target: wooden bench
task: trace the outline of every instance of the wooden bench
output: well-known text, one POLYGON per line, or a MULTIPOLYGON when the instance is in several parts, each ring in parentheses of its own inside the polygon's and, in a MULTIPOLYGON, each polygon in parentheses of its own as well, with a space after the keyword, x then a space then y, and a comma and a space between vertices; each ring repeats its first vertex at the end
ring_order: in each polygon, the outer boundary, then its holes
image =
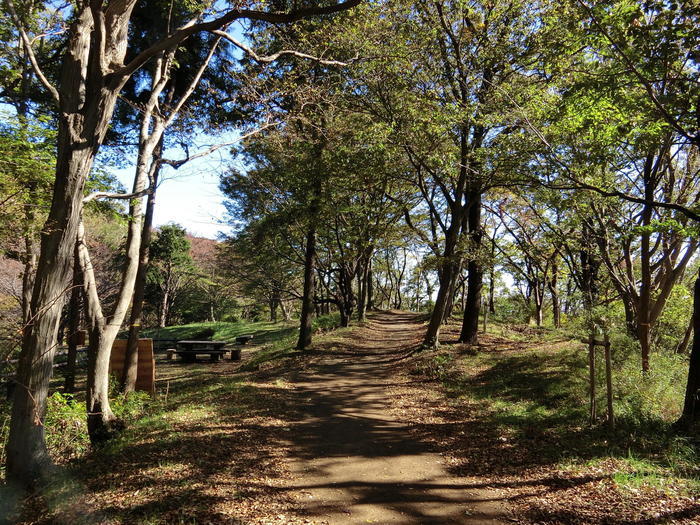
POLYGON ((209 355, 212 362, 219 361, 226 352, 225 348, 226 341, 210 341, 188 340, 177 341, 178 348, 168 353, 170 358, 174 354, 178 355, 186 362, 194 362, 197 355, 205 354, 209 355))

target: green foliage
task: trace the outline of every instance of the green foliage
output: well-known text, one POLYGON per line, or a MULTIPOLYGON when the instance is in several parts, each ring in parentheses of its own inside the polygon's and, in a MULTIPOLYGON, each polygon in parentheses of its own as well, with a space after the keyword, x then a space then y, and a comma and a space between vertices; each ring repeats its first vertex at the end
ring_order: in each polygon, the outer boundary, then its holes
POLYGON ((685 285, 676 285, 673 289, 671 294, 658 320, 653 333, 655 346, 661 352, 673 353, 682 339, 691 317, 693 309, 693 299, 690 291, 685 285))
POLYGON ((507 296, 501 295, 494 298, 494 310, 495 308, 494 320, 504 323, 527 323, 531 313, 529 308, 522 296, 518 294, 511 294, 507 296))
POLYGON ((0 124, 0 251, 7 241, 17 241, 22 234, 35 235, 47 212, 50 201, 55 165, 54 141, 56 136, 55 131, 48 129, 44 123, 29 123, 10 118, 0 124))
POLYGON ((444 382, 452 396, 469 400, 479 407, 479 417, 484 425, 494 424, 500 435, 515 439, 536 440, 541 443, 541 453, 564 466, 594 464, 611 457, 623 462, 616 480, 623 486, 649 485, 662 487, 670 483, 694 493, 700 490, 700 472, 697 467, 700 452, 695 441, 675 436, 670 427, 680 414, 688 365, 681 355, 655 354, 651 373, 642 376, 638 352, 626 347, 631 344, 625 335, 612 337, 614 402, 617 424, 615 432, 607 431, 604 420, 606 403, 603 354, 599 351, 596 359, 598 403, 600 419, 594 427, 586 427, 588 412, 588 364, 585 346, 575 341, 547 343, 546 332, 542 338, 531 330, 522 342, 495 328, 514 342, 510 345, 500 341, 501 351, 482 352, 476 355, 458 356, 451 350, 454 361, 447 370, 440 370, 441 354, 426 356, 425 371, 436 370, 435 375, 444 382))
POLYGON ((333 313, 319 316, 314 318, 312 322, 312 326, 314 331, 322 332, 326 332, 334 330, 340 326, 340 317, 339 313, 335 312, 333 313))
POLYGON ((69 460, 83 454, 89 447, 89 437, 87 432, 85 403, 74 399, 72 395, 66 395, 56 392, 49 396, 45 421, 47 429, 46 437, 47 445, 53 456, 69 460))
POLYGON ((652 368, 647 374, 641 375, 638 351, 617 362, 615 368, 615 387, 618 392, 618 407, 620 419, 633 428, 647 428, 649 432, 663 422, 665 426, 676 420, 683 403, 687 373, 687 359, 683 356, 658 352, 652 355, 652 368))

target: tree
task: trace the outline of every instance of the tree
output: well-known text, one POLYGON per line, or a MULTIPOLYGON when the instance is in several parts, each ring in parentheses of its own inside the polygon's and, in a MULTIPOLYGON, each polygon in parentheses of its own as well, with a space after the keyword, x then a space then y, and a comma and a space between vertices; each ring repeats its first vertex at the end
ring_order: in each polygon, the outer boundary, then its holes
MULTIPOLYGON (((363 76, 373 113, 394 130, 393 142, 401 146, 421 204, 410 205, 426 227, 419 226, 406 212, 408 222, 436 257, 439 288, 424 340, 425 347, 439 344, 439 331, 453 300, 456 282, 465 258, 467 245, 472 244, 469 253, 477 254, 483 237, 482 214, 482 197, 489 188, 512 181, 514 171, 499 163, 508 159, 506 155, 498 155, 499 149, 517 151, 517 143, 508 139, 522 125, 514 110, 531 96, 538 77, 524 73, 533 65, 538 49, 539 21, 548 8, 546 3, 512 2, 498 3, 441 1, 436 3, 394 4, 378 8, 385 11, 375 31, 382 31, 392 50, 383 49, 374 53, 391 57, 369 65, 363 76)), ((483 270, 479 256, 467 260, 469 284, 460 341, 476 343, 483 270)))
POLYGON ((161 227, 155 240, 151 243, 148 279, 152 292, 148 301, 158 305, 158 327, 169 326, 174 307, 179 296, 189 281, 197 277, 190 254, 190 242, 187 238, 185 229, 176 224, 169 224, 161 227))
POLYGON ((198 15, 125 62, 129 49, 129 24, 135 3, 131 0, 110 2, 98 6, 88 2, 79 2, 72 13, 65 54, 61 66, 61 79, 57 88, 51 83, 37 63, 31 40, 12 1, 8 0, 5 4, 18 28, 35 73, 59 108, 57 161, 52 203, 43 233, 30 310, 34 323, 25 331, 17 379, 20 386, 14 398, 9 440, 7 446, 7 475, 9 480, 28 487, 50 471, 51 461, 46 450, 42 423, 55 350, 57 320, 60 314, 62 294, 71 277, 69 268, 75 240, 78 236, 84 185, 107 130, 119 92, 131 75, 158 54, 179 44, 195 33, 221 29, 236 20, 257 20, 270 23, 287 23, 309 16, 328 14, 357 5, 360 0, 322 7, 304 8, 287 12, 278 12, 232 8, 217 16, 205 18, 198 15))

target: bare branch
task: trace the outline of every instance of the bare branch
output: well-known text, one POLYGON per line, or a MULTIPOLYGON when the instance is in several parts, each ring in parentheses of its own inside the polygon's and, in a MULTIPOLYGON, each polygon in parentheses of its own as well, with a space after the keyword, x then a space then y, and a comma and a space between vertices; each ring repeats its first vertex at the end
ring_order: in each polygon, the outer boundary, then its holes
POLYGON ((263 56, 258 55, 252 48, 237 40, 223 30, 212 31, 213 34, 225 39, 252 57, 256 61, 260 63, 268 63, 273 62, 283 56, 293 56, 299 58, 311 60, 326 65, 348 66, 350 62, 345 62, 334 60, 327 60, 294 50, 282 50, 271 55, 263 56))
POLYGON ((167 165, 177 169, 188 162, 198 158, 207 156, 224 147, 230 146, 239 143, 244 140, 261 132, 270 127, 278 126, 281 122, 267 123, 263 126, 241 136, 236 140, 211 146, 205 150, 190 156, 189 154, 185 159, 175 160, 159 159, 158 163, 167 165))
POLYGON ((99 192, 94 192, 83 199, 83 205, 93 200, 100 199, 133 199, 142 197, 147 195, 152 192, 152 188, 147 188, 141 191, 130 193, 121 193, 99 192))
POLYGON ((205 59, 187 88, 176 105, 173 109, 163 125, 163 129, 170 126, 183 106, 187 101, 197 86, 203 74, 210 62, 220 41, 220 37, 215 40, 215 41, 205 59))
POLYGON ((153 56, 159 52, 177 45, 192 35, 199 32, 212 32, 228 25, 236 20, 243 19, 254 20, 277 24, 291 23, 307 17, 330 14, 349 9, 360 4, 363 0, 347 0, 338 4, 327 6, 306 8, 294 10, 287 13, 279 12, 270 12, 251 10, 231 10, 216 19, 206 22, 195 23, 191 22, 176 30, 171 34, 140 53, 127 64, 112 74, 116 82, 120 82, 142 66, 153 56))
POLYGON ((13 0, 6 0, 7 6, 14 23, 20 34, 23 43, 26 49, 29 60, 36 75, 49 92, 54 100, 58 104, 60 101, 60 96, 58 90, 52 85, 44 74, 40 67, 33 51, 31 42, 22 25, 22 23, 16 11, 13 0))
POLYGON ((617 197, 633 203, 650 205, 656 207, 677 211, 696 221, 700 222, 700 214, 696 213, 688 208, 678 204, 655 201, 633 196, 617 190, 606 190, 598 187, 578 180, 570 176, 566 176, 572 181, 573 185, 569 186, 541 183, 545 187, 557 190, 580 190, 582 189, 592 191, 606 197, 617 197))

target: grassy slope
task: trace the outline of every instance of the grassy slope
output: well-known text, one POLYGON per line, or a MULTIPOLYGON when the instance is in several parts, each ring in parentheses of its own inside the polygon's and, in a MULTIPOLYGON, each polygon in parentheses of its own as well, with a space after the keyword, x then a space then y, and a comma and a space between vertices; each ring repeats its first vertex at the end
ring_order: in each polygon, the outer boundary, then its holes
POLYGON ((445 386, 448 396, 468 404, 479 411, 479 418, 502 438, 536 451, 536 462, 581 472, 613 460, 615 472, 613 478, 620 488, 634 491, 646 487, 653 487, 669 494, 700 495, 700 472, 697 442, 688 437, 676 436, 671 430, 671 424, 678 417, 683 398, 687 363, 682 358, 657 355, 653 363, 655 369, 648 378, 642 377, 636 356, 623 356, 619 351, 613 367, 614 403, 617 419, 616 430, 610 431, 605 424, 604 371, 601 355, 598 359, 598 423, 592 427, 587 424, 589 407, 587 351, 584 346, 553 331, 522 328, 515 332, 499 326, 491 328, 480 351, 459 354, 455 347, 447 347, 426 357, 422 363, 423 371, 440 378, 445 386))
POLYGON ((246 320, 233 323, 225 322, 213 322, 197 323, 144 330, 142 336, 157 339, 185 340, 195 337, 204 330, 209 329, 215 331, 212 340, 232 342, 240 335, 254 334, 254 344, 266 344, 278 340, 282 337, 290 334, 296 330, 296 323, 248 322, 246 320))

